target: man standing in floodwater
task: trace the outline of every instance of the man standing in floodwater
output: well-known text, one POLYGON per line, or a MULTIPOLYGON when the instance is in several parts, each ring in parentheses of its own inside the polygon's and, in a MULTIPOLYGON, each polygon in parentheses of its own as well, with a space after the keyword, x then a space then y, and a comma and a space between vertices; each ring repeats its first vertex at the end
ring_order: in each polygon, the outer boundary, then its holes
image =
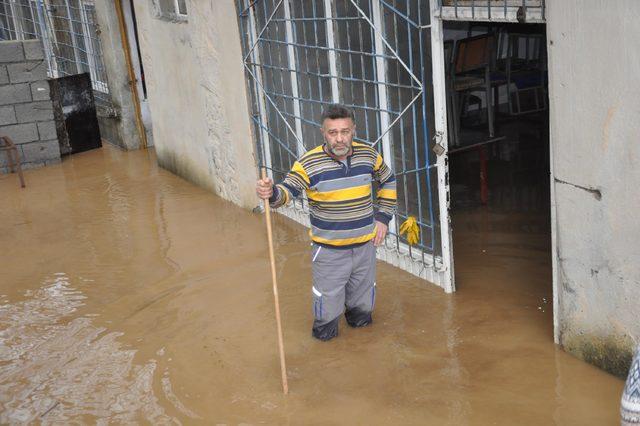
POLYGON ((376 247, 384 241, 389 223, 395 212, 397 199, 395 178, 392 171, 384 162, 382 156, 369 145, 353 142, 356 126, 353 112, 343 106, 334 104, 327 107, 321 117, 321 131, 325 143, 305 153, 294 165, 283 181, 275 186, 270 178, 258 180, 256 190, 260 199, 268 199, 272 208, 279 208, 305 191, 309 202, 312 246, 312 284, 314 320, 312 334, 316 339, 329 340, 338 335, 338 323, 343 311, 347 322, 351 327, 362 327, 371 324, 375 298, 376 247), (377 206, 373 204, 372 183, 375 179, 379 183, 376 196, 377 206))

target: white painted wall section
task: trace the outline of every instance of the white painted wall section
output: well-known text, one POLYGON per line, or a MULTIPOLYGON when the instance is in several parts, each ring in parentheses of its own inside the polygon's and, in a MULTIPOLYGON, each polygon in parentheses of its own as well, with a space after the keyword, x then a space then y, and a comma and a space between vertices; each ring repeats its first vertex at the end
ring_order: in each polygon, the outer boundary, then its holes
POLYGON ((550 86, 550 127, 552 146, 552 189, 554 213, 554 277, 556 300, 557 339, 565 349, 616 374, 626 374, 623 367, 629 362, 633 341, 640 342, 639 302, 640 298, 640 196, 638 192, 640 185, 640 87, 637 76, 640 72, 640 25, 640 2, 629 0, 613 2, 601 0, 566 0, 548 2, 548 23, 547 28, 550 86))
POLYGON ((135 2, 141 50, 153 123, 154 144, 160 165, 242 207, 251 208, 257 204, 255 193, 256 170, 246 89, 236 8, 233 1, 187 1, 187 19, 174 20, 158 19, 151 1, 135 2))

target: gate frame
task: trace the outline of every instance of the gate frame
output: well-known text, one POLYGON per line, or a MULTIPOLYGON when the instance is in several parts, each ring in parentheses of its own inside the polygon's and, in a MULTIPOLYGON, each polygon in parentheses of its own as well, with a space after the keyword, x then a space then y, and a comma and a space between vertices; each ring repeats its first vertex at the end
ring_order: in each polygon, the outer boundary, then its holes
POLYGON ((442 253, 444 270, 442 286, 446 293, 455 293, 455 281, 452 234, 450 211, 450 196, 448 156, 448 131, 446 97, 446 80, 445 71, 443 21, 439 14, 440 8, 437 0, 430 0, 430 12, 431 46, 433 89, 434 104, 435 134, 436 142, 442 146, 444 152, 436 158, 438 181, 438 200, 442 253))

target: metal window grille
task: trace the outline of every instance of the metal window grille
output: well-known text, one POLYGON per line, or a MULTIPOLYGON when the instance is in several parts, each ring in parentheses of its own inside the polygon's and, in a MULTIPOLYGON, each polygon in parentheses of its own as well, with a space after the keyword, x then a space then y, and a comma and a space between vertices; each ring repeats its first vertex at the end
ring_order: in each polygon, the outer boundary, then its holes
POLYGON ((186 0, 153 0, 154 17, 171 22, 188 22, 188 12, 186 0))
POLYGON ((95 6, 93 0, 0 0, 0 40, 19 40, 38 39, 42 40, 48 65, 48 75, 53 78, 90 72, 96 102, 100 105, 111 106, 106 72, 102 57, 102 50, 95 18, 95 6))
MULTIPOLYGON (((302 153, 322 143, 319 120, 323 106, 339 101, 355 111, 357 130, 355 140, 375 146, 395 172, 397 180, 399 210, 390 227, 387 248, 409 253, 410 259, 436 271, 443 252, 440 235, 438 196, 438 165, 442 165, 433 153, 434 104, 431 72, 430 5, 424 0, 306 0, 302 2, 286 0, 237 0, 247 79, 251 94, 251 108, 260 166, 265 166, 276 180, 282 179, 293 163, 302 153), (420 242, 412 248, 397 232, 397 225, 411 215, 416 217, 420 228, 420 242)), ((296 207, 306 210, 303 200, 296 207)))
POLYGON ((187 13, 186 0, 175 0, 175 10, 176 14, 183 15, 187 15, 187 13))
POLYGON ((447 20, 481 21, 496 22, 532 22, 541 23, 545 22, 545 0, 438 0, 440 11, 440 17, 447 20))

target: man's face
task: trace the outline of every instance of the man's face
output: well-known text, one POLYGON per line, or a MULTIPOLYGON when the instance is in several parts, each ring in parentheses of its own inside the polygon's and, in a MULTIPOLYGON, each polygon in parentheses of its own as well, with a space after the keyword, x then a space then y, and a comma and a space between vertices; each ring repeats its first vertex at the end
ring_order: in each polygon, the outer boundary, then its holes
POLYGON ((342 157, 348 154, 350 151, 355 130, 355 124, 351 118, 339 118, 337 119, 325 119, 322 125, 322 133, 328 149, 332 154, 338 157, 342 157))

